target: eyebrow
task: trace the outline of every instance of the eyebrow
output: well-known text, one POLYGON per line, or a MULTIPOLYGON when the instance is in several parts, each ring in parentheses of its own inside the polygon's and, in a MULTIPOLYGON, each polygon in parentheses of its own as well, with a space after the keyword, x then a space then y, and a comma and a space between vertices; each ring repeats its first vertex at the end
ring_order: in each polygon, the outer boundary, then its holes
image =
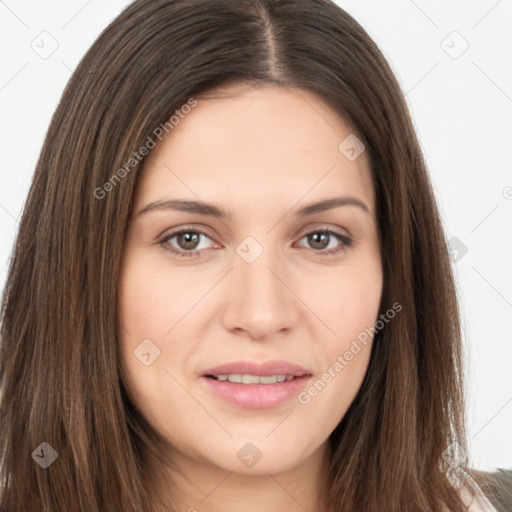
MULTIPOLYGON (((153 211, 166 210, 167 209, 213 217, 221 219, 232 219, 232 214, 227 212, 222 208, 218 206, 200 201, 171 199, 169 200, 161 200, 152 202, 146 205, 137 215, 137 217, 153 211)), ((322 200, 303 207, 296 212, 295 216, 301 218, 305 217, 339 207, 346 206, 354 206, 369 214, 369 209, 364 202, 354 197, 344 196, 322 200)))

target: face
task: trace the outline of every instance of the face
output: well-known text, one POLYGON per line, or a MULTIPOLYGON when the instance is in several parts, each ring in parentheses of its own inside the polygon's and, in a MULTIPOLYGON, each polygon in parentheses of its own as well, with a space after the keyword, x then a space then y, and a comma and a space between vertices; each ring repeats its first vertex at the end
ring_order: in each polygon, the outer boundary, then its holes
POLYGON ((373 185, 366 153, 359 154, 350 125, 312 93, 269 87, 224 89, 209 97, 198 97, 196 105, 147 156, 139 179, 123 257, 119 303, 122 360, 126 389, 134 405, 168 442, 168 452, 173 462, 188 461, 243 474, 275 473, 297 467, 325 449, 327 438, 343 417, 355 397, 367 369, 372 342, 368 329, 376 323, 382 289, 382 273, 373 185))

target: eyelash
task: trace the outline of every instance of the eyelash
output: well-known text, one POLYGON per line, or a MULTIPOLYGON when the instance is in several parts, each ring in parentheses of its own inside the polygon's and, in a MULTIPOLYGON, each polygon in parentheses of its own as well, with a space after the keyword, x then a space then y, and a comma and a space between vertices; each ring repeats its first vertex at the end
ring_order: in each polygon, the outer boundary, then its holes
MULTIPOLYGON (((186 250, 177 250, 173 248, 168 243, 170 240, 178 235, 186 233, 195 233, 210 238, 207 234, 199 229, 185 228, 166 235, 159 239, 157 242, 163 249, 174 255, 182 257, 191 257, 195 256, 203 250, 184 251, 186 250)), ((309 235, 321 233, 333 236, 342 243, 341 247, 334 250, 318 250, 312 249, 317 255, 328 256, 337 254, 351 247, 354 239, 330 229, 319 229, 307 233, 302 236, 300 240, 301 240, 309 235)))

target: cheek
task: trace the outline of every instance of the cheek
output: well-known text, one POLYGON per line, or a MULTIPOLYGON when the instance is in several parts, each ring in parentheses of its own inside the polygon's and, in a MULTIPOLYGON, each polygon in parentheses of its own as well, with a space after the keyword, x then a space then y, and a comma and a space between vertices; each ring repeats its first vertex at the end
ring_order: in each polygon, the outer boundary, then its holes
POLYGON ((118 310, 121 327, 119 343, 124 385, 132 403, 151 424, 158 429, 163 428, 159 423, 159 415, 154 411, 162 410, 173 402, 167 391, 170 387, 169 382, 170 377, 165 373, 167 352, 164 346, 164 333, 172 327, 172 304, 169 304, 169 294, 165 294, 166 286, 162 279, 147 260, 134 258, 125 262, 120 277, 118 310))
POLYGON ((345 282, 340 293, 340 301, 341 307, 335 329, 339 331, 343 339, 356 337, 360 333, 373 326, 377 320, 382 292, 382 277, 377 273, 367 273, 366 275, 354 276, 345 282))
POLYGON ((139 263, 131 261, 124 263, 120 277, 118 308, 120 327, 120 349, 124 378, 128 389, 132 390, 131 396, 139 388, 144 389, 150 387, 156 376, 156 372, 161 362, 161 343, 162 333, 169 329, 169 325, 164 325, 161 310, 165 308, 166 301, 162 295, 162 290, 157 284, 156 277, 144 262, 139 263))
MULTIPOLYGON (((123 263, 120 282, 118 307, 120 326, 120 351, 125 384, 131 397, 141 410, 145 410, 146 402, 155 401, 154 389, 171 389, 173 382, 164 369, 176 367, 181 368, 183 362, 188 356, 191 345, 185 337, 182 343, 168 343, 187 322, 186 314, 205 292, 206 286, 197 280, 191 282, 189 273, 176 270, 170 271, 166 265, 151 258, 134 254, 128 256, 123 263)), ((166 393, 159 396, 165 402, 166 393)))
MULTIPOLYGON (((126 322, 137 325, 143 323, 148 314, 152 317, 156 316, 161 308, 165 307, 162 301, 165 284, 161 281, 166 278, 163 270, 152 263, 150 259, 142 257, 135 252, 135 254, 129 255, 123 265, 120 277, 120 284, 121 282, 119 297, 121 314, 126 322)), ((149 325, 149 321, 144 322, 149 325)))
POLYGON ((162 338, 186 312, 190 305, 197 301, 199 291, 201 291, 196 282, 185 279, 186 274, 175 271, 170 271, 165 264, 156 263, 150 258, 134 257, 132 261, 128 261, 121 274, 121 284, 119 296, 119 311, 122 324, 131 335, 136 336, 162 338))
POLYGON ((340 271, 316 280, 316 285, 313 289, 309 284, 309 292, 303 296, 308 297, 307 302, 313 312, 322 320, 326 327, 325 332, 324 346, 331 352, 335 350, 344 350, 347 342, 362 332, 375 325, 378 315, 382 292, 383 280, 379 262, 375 261, 374 263, 357 268, 353 266, 340 269, 340 271))
POLYGON ((322 356, 320 376, 305 393, 302 403, 306 404, 309 400, 316 402, 316 406, 326 413, 325 421, 334 425, 340 420, 354 399, 364 378, 369 362, 375 325, 378 318, 383 283, 380 265, 377 260, 374 265, 367 265, 364 269, 348 268, 337 277, 326 282, 322 287, 319 282, 317 295, 310 296, 311 309, 325 322, 329 329, 323 329, 318 345, 322 356))

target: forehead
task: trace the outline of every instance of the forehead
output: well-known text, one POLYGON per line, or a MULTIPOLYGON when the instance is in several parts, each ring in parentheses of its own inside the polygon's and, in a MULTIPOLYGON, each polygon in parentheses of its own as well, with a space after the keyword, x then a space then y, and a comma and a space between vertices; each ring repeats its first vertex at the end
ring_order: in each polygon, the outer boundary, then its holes
POLYGON ((227 203, 246 207, 249 199, 269 204, 278 199, 291 205, 304 197, 308 199, 344 194, 357 195, 374 211, 374 194, 369 160, 365 151, 355 160, 347 158, 343 142, 357 136, 347 121, 316 95, 308 91, 270 86, 256 88, 241 85, 211 91, 196 97, 197 105, 181 119, 147 156, 138 183, 137 203, 147 202, 166 196, 184 196, 227 203))

